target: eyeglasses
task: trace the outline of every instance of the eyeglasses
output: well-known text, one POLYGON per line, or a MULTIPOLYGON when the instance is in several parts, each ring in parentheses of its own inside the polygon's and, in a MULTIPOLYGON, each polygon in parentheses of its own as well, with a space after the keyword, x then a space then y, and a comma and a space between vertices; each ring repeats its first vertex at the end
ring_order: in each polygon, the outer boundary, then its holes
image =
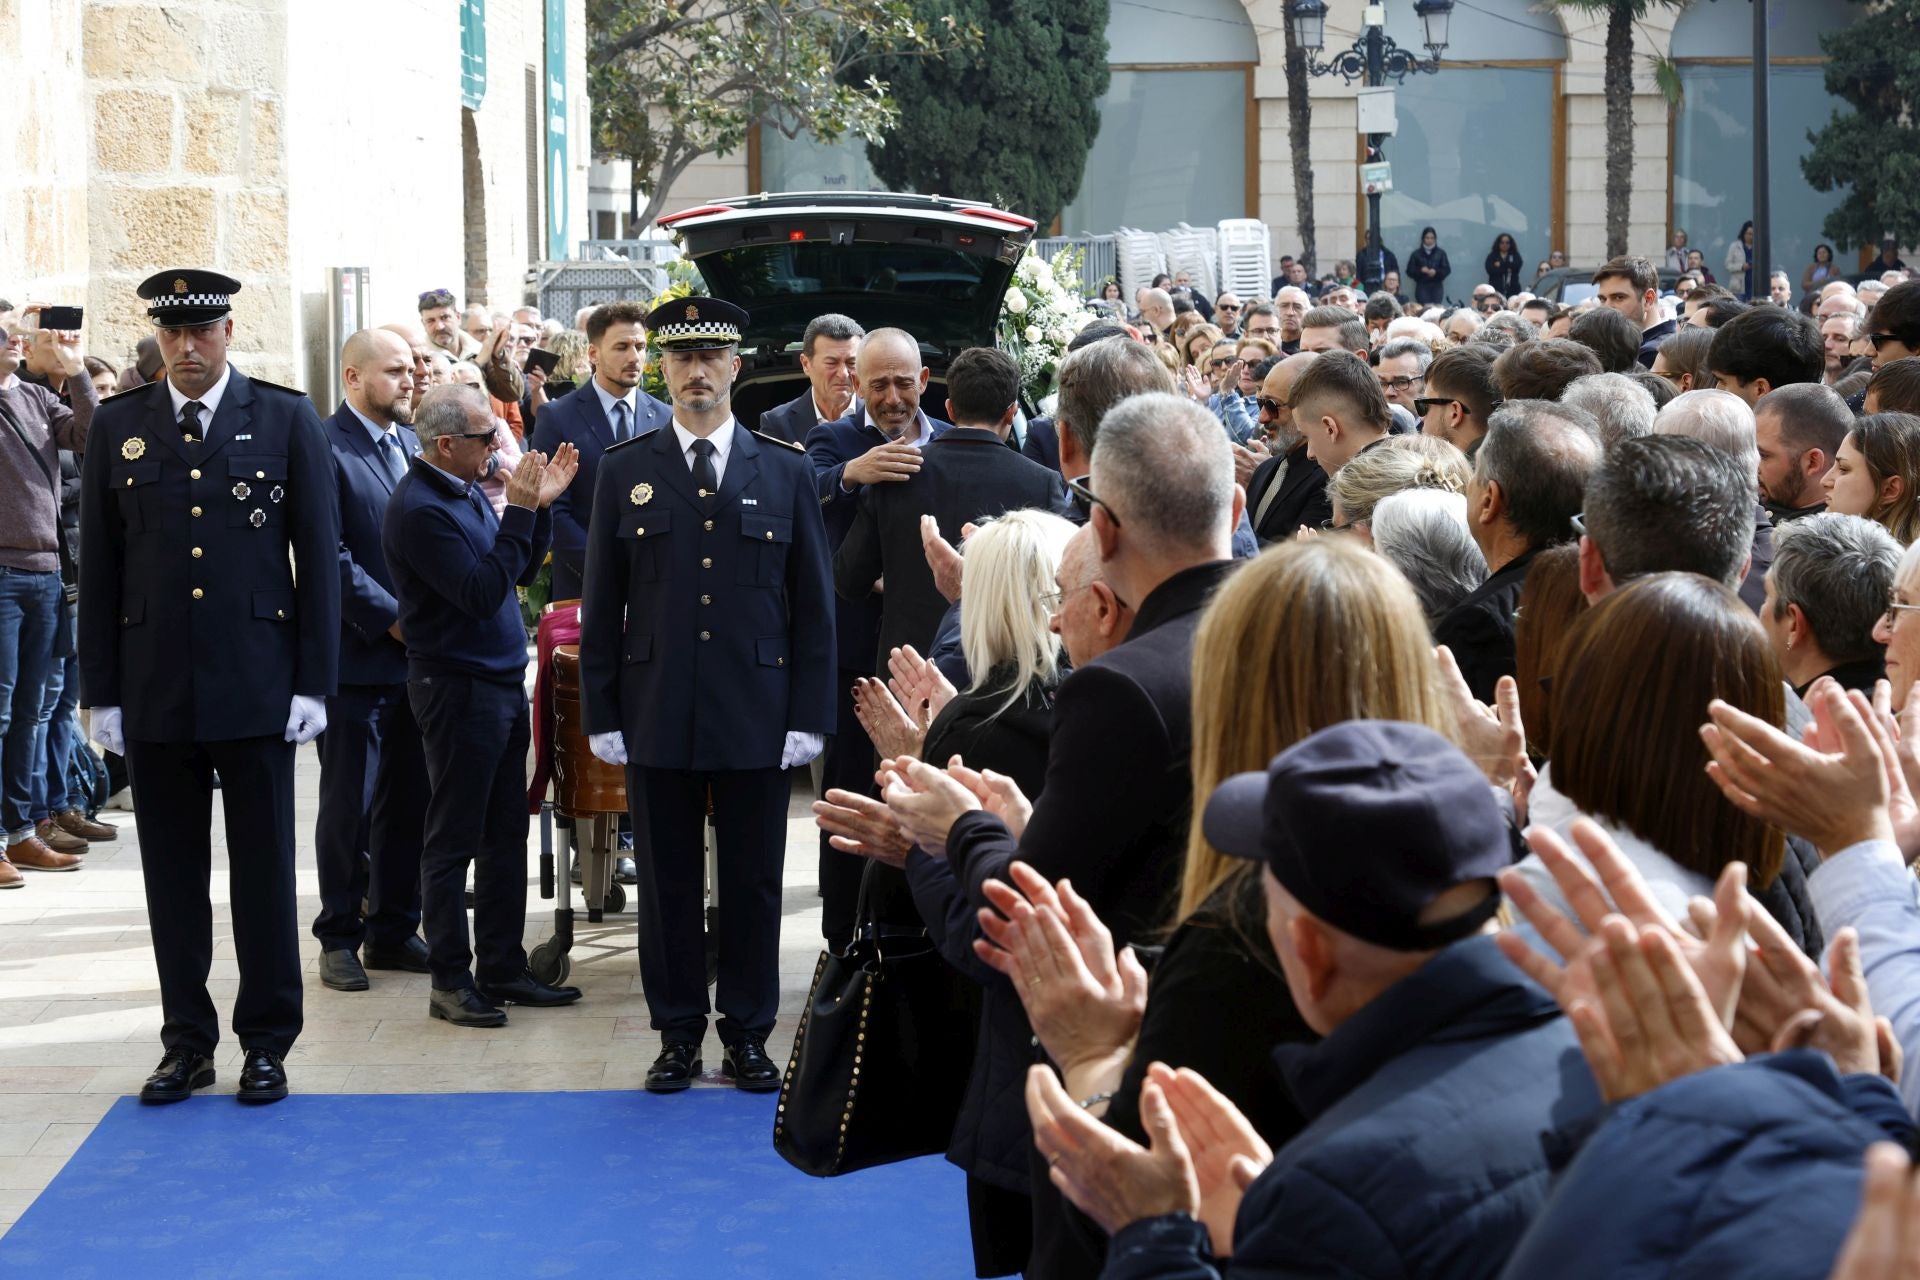
POLYGON ((1678 386, 1682 379, 1687 376, 1687 371, 1667 371, 1653 370, 1652 372, 1673 384, 1678 386))
POLYGON ((1446 397, 1419 397, 1414 400, 1415 411, 1417 415, 1423 417, 1435 407, 1443 405, 1459 405, 1463 403, 1457 399, 1446 397))
POLYGON ((1333 533, 1346 531, 1354 527, 1357 522, 1337 523, 1330 518, 1321 522, 1318 527, 1323 532, 1333 533))
POLYGON ((1242 309, 1241 304, 1234 304, 1218 303, 1216 306, 1216 311, 1225 312, 1237 312, 1242 309))
POLYGON ((1257 398, 1257 405, 1259 410, 1277 418, 1284 406, 1277 399, 1262 396, 1257 398))
POLYGON ((1065 482, 1069 491, 1089 507, 1098 506, 1104 509, 1115 528, 1121 527, 1121 521, 1111 507, 1093 493, 1085 483, 1079 480, 1069 479, 1065 482))
POLYGON ((1920 611, 1920 605, 1900 603, 1896 596, 1890 596, 1885 610, 1882 615, 1890 630, 1899 624, 1900 613, 1910 611, 1920 611))
POLYGON ((1912 348, 1916 344, 1911 340, 1916 335, 1910 334, 1901 334, 1886 332, 1879 332, 1866 335, 1867 340, 1871 342, 1876 352, 1883 350, 1886 345, 1897 342, 1912 348))
POLYGON ((1395 391, 1404 392, 1424 383, 1424 375, 1418 376, 1402 376, 1389 379, 1381 379, 1382 388, 1395 391))

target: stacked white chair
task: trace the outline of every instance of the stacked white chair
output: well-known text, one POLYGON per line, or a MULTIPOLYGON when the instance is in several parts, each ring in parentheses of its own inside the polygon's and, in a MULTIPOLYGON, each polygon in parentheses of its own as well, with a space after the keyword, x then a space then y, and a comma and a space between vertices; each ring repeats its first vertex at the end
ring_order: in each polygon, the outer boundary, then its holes
POLYGON ((1124 297, 1130 303, 1137 289, 1150 285, 1155 276, 1167 271, 1166 257, 1159 237, 1152 233, 1122 228, 1114 234, 1118 277, 1124 297))
POLYGON ((1266 297, 1270 294, 1272 266, 1270 233, 1266 223, 1253 219, 1229 219, 1217 224, 1220 289, 1246 296, 1266 297))
POLYGON ((1174 229, 1163 233, 1159 237, 1165 253, 1168 272, 1177 278, 1183 271, 1187 274, 1194 290, 1210 300, 1219 294, 1219 236, 1214 228, 1195 228, 1184 222, 1174 229))

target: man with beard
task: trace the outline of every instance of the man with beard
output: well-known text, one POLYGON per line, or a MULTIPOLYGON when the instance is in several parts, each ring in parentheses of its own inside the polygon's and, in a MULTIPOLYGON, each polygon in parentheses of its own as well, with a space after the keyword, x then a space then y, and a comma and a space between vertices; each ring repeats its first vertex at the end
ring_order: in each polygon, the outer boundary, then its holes
POLYGON ((1829 387, 1818 383, 1794 383, 1768 392, 1754 406, 1755 440, 1759 454, 1758 476, 1761 499, 1776 525, 1824 510, 1822 482, 1834 460, 1841 442, 1851 429, 1855 420, 1845 401, 1829 387))
POLYGON ((626 787, 638 838, 638 946, 644 995, 662 1046, 644 1081, 649 1092, 680 1092, 699 1074, 709 1012, 703 932, 704 827, 711 793, 718 854, 718 1026, 725 1074, 744 1091, 777 1090, 781 1073, 764 1048, 778 1009, 782 873, 790 786, 786 770, 809 763, 834 725, 834 621, 830 560, 815 476, 799 448, 739 427, 730 403, 743 309, 711 298, 687 297, 665 303, 645 318, 662 350, 662 370, 674 402, 670 426, 608 451, 600 467, 589 538, 581 626, 583 719, 596 757, 627 768, 626 787))
POLYGON ((339 508, 341 597, 338 690, 326 699, 328 728, 317 740, 322 772, 314 841, 321 907, 311 929, 321 945, 319 976, 327 987, 347 992, 368 990, 367 968, 427 973, 426 944, 418 937, 421 842, 428 786, 418 727, 408 702, 406 656, 393 580, 381 544, 388 500, 419 450, 413 431, 413 358, 406 342, 390 331, 375 328, 350 335, 342 349, 344 400, 326 425, 339 508))
POLYGON ((1302 527, 1316 529, 1332 518, 1325 471, 1307 455, 1306 440, 1296 424, 1288 401, 1298 376, 1319 357, 1315 352, 1300 352, 1282 359, 1266 376, 1258 397, 1259 419, 1273 456, 1258 466, 1248 484, 1246 506, 1256 534, 1263 545, 1288 540, 1302 527))
POLYGON ((585 550, 598 464, 606 448, 660 428, 671 420, 671 408, 639 388, 646 357, 645 309, 635 302, 615 302, 598 307, 587 319, 586 330, 594 372, 588 383, 545 405, 538 414, 529 448, 552 455, 561 443, 572 443, 579 452, 579 466, 569 490, 553 505, 553 600, 575 599, 581 597, 585 550))
POLYGON ((418 299, 419 320, 430 345, 449 354, 455 359, 459 358, 463 343, 460 327, 460 313, 453 294, 444 288, 423 292, 418 299))
POLYGON ((802 444, 815 424, 836 420, 850 411, 855 391, 855 350, 866 332, 857 322, 844 315, 829 313, 815 317, 804 329, 800 362, 810 387, 792 401, 762 413, 758 430, 791 443, 802 444))

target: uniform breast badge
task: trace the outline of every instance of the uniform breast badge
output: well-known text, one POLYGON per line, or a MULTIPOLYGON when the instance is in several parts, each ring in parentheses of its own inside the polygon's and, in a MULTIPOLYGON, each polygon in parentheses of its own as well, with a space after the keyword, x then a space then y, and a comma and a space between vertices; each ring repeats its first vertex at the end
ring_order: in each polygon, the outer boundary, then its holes
POLYGON ((250 514, 248 521, 251 526, 258 529, 264 525, 266 518, 264 510, 256 508, 250 514))
POLYGON ((275 485, 270 492, 269 497, 270 501, 276 504, 280 503, 284 499, 285 491, 283 487, 279 485, 275 485))
POLYGON ((251 495, 251 488, 244 482, 237 482, 233 487, 231 491, 233 495, 237 500, 244 501, 251 495))
POLYGON ((122 458, 129 461, 137 460, 143 457, 146 451, 146 445, 144 439, 137 437, 131 437, 124 441, 121 447, 122 458))
POLYGON ((653 496, 653 490, 651 484, 641 483, 634 486, 630 492, 630 502, 636 506, 648 504, 653 496))

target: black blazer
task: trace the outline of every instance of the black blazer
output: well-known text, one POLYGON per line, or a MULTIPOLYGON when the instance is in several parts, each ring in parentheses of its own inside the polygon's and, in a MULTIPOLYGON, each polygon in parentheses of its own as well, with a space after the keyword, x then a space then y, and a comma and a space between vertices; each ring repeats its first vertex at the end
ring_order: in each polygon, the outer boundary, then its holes
POLYGON ((1448 646, 1476 699, 1492 705, 1499 676, 1516 674, 1514 623, 1518 601, 1530 563, 1538 551, 1530 550, 1496 571, 1433 626, 1434 642, 1448 646))
MULTIPOLYGON (((400 614, 393 578, 386 561, 382 542, 385 511, 397 482, 391 476, 361 420, 344 401, 326 425, 339 503, 340 526, 339 565, 341 608, 339 675, 341 685, 393 685, 407 680, 406 647, 387 633, 400 614)), ((411 429, 395 428, 408 468, 419 451, 417 438, 411 429)))
MULTIPOLYGON (((1281 483, 1281 489, 1262 521, 1255 525, 1254 532, 1263 545, 1288 539, 1301 527, 1317 528, 1331 517, 1331 503, 1326 491, 1328 479, 1320 465, 1307 456, 1307 447, 1303 441, 1286 456, 1287 472, 1281 483)), ((1282 458, 1273 458, 1260 464, 1249 481, 1246 514, 1250 520, 1258 513, 1281 463, 1282 458)))
POLYGON ((815 407, 811 386, 799 396, 784 404, 764 411, 760 416, 757 431, 789 443, 804 444, 808 433, 819 421, 815 407))
POLYGON ((878 646, 872 670, 884 671, 890 649, 908 644, 927 654, 949 603, 937 590, 921 546, 920 519, 924 513, 936 516, 943 535, 957 546, 964 524, 1024 508, 1039 508, 1063 514, 1067 507, 1065 485, 1058 474, 1007 448, 1000 436, 986 429, 953 427, 923 445, 921 471, 905 482, 870 486, 858 492, 854 518, 834 557, 835 588, 843 599, 856 602, 869 598, 875 579, 884 578, 878 646))
POLYGON ((1052 417, 1040 417, 1029 421, 1026 437, 1020 451, 1027 457, 1057 472, 1061 470, 1059 447, 1058 429, 1052 417))
MULTIPOLYGON (((582 592, 585 552, 598 467, 605 452, 615 444, 612 425, 590 378, 570 393, 551 401, 543 408, 530 431, 527 447, 551 456, 561 443, 573 443, 579 452, 578 469, 567 490, 552 503, 553 600, 578 598, 582 592)), ((631 439, 671 426, 671 407, 642 390, 637 392, 631 439)))
POLYGON ((1677 321, 1670 319, 1661 322, 1644 331, 1637 358, 1641 367, 1651 369, 1657 355, 1659 346, 1668 338, 1673 336, 1678 332, 1677 321))

